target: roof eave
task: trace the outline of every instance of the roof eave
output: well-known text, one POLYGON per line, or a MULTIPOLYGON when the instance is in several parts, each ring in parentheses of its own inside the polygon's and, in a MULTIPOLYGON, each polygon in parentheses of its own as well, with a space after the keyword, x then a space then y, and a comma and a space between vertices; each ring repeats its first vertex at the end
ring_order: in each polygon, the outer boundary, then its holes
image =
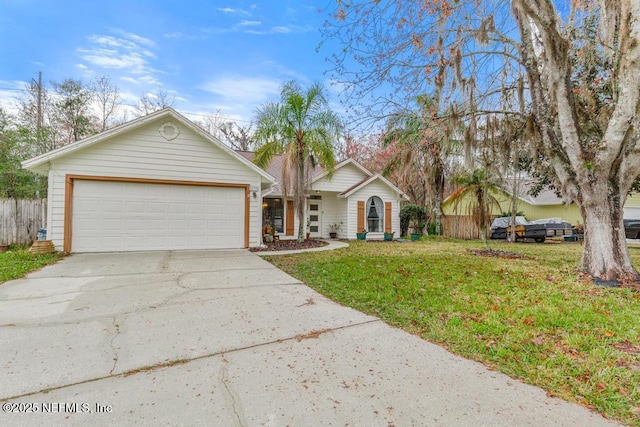
POLYGON ((172 109, 170 111, 175 117, 186 125, 193 131, 200 135, 200 136, 224 150, 230 155, 238 160, 259 174, 263 180, 260 181, 275 185, 276 181, 274 177, 264 170, 260 168, 250 161, 217 139, 185 117, 176 111, 172 109))

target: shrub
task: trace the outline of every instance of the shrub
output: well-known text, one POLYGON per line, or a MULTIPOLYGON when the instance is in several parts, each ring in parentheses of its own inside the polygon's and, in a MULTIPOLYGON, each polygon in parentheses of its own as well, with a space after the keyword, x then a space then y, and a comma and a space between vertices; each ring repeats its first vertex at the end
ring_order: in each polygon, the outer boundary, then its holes
POLYGON ((400 217, 401 235, 407 235, 409 224, 412 220, 415 222, 425 224, 427 217, 426 211, 423 207, 413 204, 409 204, 402 207, 400 211, 400 217))

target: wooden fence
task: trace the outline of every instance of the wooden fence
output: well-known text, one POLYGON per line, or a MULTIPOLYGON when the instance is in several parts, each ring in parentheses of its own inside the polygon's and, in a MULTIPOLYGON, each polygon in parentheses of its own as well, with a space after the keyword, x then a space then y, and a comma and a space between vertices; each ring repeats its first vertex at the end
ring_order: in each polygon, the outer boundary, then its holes
POLYGON ((453 238, 469 240, 480 239, 480 231, 473 221, 471 216, 455 215, 448 215, 441 218, 443 234, 444 236, 453 238))
POLYGON ((38 228, 46 228, 47 199, 6 199, 0 198, 0 244, 18 244, 29 245, 36 239, 38 228))

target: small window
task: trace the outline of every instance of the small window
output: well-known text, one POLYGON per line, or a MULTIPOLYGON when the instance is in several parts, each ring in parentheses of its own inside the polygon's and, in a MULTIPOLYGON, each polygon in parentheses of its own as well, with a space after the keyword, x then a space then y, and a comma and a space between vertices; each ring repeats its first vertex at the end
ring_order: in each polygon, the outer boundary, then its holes
POLYGON ((311 195, 310 198, 310 200, 321 200, 322 198, 322 196, 318 195, 311 195))
POLYGON ((310 206, 310 210, 313 211, 317 211, 319 210, 319 206, 314 204, 311 204, 310 206))
POLYGON ((384 212, 383 203, 381 199, 376 196, 372 196, 367 202, 366 206, 366 210, 367 230, 370 232, 383 232, 384 216, 384 212))
POLYGON ((315 233, 319 231, 319 230, 318 226, 310 226, 310 232, 311 232, 315 233))
POLYGON ((319 220, 319 216, 317 215, 310 215, 310 221, 315 222, 317 222, 319 220))
POLYGON ((262 221, 263 227, 272 226, 280 233, 284 233, 283 223, 284 211, 284 207, 282 199, 276 198, 264 198, 262 206, 262 221))

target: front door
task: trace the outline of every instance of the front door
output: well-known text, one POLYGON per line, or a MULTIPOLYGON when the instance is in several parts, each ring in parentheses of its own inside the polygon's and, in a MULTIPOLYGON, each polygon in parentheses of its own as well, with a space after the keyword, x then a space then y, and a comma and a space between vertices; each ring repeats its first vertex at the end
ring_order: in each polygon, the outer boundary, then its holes
POLYGON ((321 200, 309 200, 308 205, 308 223, 308 232, 310 233, 310 237, 321 237, 322 226, 321 221, 322 214, 321 207, 321 200))

